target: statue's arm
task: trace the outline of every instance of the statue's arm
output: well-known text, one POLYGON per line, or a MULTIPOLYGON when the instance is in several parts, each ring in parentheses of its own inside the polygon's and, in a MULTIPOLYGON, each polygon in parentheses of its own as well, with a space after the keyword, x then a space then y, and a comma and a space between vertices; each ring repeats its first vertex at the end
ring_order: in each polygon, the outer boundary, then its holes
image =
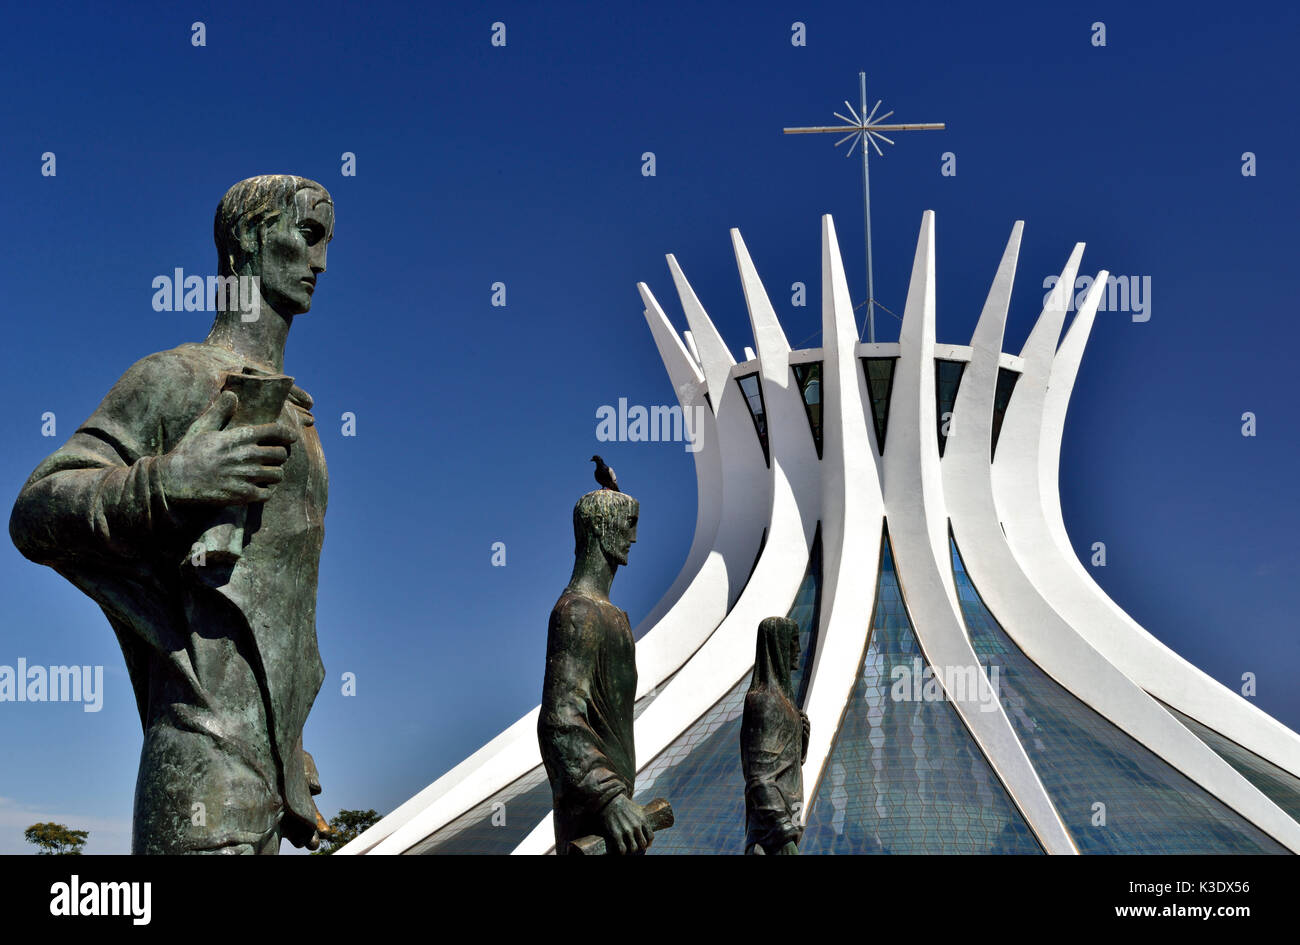
POLYGON ((770 838, 780 838, 781 842, 800 839, 802 830, 795 824, 785 798, 777 786, 775 778, 777 766, 775 753, 759 753, 758 757, 751 756, 746 767, 746 803, 750 819, 760 832, 770 838))
POLYGON ((559 778, 563 795, 589 810, 598 811, 626 790, 602 748, 591 722, 593 687, 599 661, 600 635, 595 630, 597 616, 581 604, 575 604, 556 614, 552 622, 539 725, 539 738, 548 769, 559 778))
POLYGON ((777 785, 777 779, 782 770, 783 760, 779 733, 764 731, 761 697, 747 696, 745 711, 746 718, 742 728, 742 764, 745 781, 746 805, 750 820, 758 830, 779 845, 789 840, 797 840, 803 832, 794 822, 785 797, 777 785))
POLYGON ((175 529, 181 521, 168 501, 160 477, 159 464, 165 418, 160 409, 166 389, 166 364, 156 355, 135 364, 112 389, 94 413, 63 446, 40 463, 21 490, 10 516, 10 533, 16 546, 27 558, 50 565, 76 555, 97 554, 137 558, 162 529, 175 529))

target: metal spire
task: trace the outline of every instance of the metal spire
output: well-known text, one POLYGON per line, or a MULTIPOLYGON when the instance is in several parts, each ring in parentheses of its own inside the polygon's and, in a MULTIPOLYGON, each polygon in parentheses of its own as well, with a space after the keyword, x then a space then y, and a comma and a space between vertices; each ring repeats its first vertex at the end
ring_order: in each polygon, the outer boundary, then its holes
POLYGON ((861 143, 867 278, 867 323, 870 343, 875 341, 874 322, 874 293, 870 218, 869 153, 868 144, 882 157, 883 153, 876 139, 892 145, 894 141, 880 133, 885 131, 944 130, 944 123, 894 124, 881 123, 893 114, 892 110, 876 117, 882 101, 878 101, 867 113, 866 79, 865 72, 860 72, 860 110, 856 112, 846 99, 844 104, 851 117, 833 113, 844 125, 783 128, 785 134, 846 133, 835 146, 850 142, 846 156, 851 156, 855 148, 861 143))

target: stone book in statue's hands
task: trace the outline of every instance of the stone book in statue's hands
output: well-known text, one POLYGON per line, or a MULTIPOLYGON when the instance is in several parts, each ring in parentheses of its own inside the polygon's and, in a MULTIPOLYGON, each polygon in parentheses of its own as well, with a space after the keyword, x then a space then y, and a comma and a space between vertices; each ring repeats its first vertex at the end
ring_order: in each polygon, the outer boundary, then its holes
MULTIPOLYGON (((221 391, 233 391, 237 397, 237 406, 225 429, 241 426, 254 426, 274 422, 278 419, 294 381, 293 377, 281 374, 227 373, 221 391)), ((246 506, 232 506, 222 509, 196 542, 184 563, 197 567, 211 564, 232 565, 241 556, 244 545, 248 511, 246 506)))

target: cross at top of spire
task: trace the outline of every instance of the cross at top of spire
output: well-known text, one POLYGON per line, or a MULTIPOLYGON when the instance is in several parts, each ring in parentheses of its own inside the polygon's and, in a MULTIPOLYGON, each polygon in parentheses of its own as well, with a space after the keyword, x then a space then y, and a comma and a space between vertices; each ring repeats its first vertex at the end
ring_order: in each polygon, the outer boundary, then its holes
POLYGON ((877 139, 891 145, 894 141, 881 132, 924 130, 945 130, 945 123, 884 124, 884 120, 893 115, 893 110, 877 116, 882 101, 877 101, 868 114, 865 72, 860 72, 860 109, 855 111, 846 99, 844 104, 851 117, 833 113, 844 125, 783 128, 784 134, 845 133, 835 146, 850 142, 846 156, 851 156, 855 148, 861 143, 864 199, 864 226, 866 237, 867 286, 867 314, 866 325, 871 343, 875 341, 874 320, 874 293, 871 246, 869 175, 869 144, 879 155, 884 156, 877 139))

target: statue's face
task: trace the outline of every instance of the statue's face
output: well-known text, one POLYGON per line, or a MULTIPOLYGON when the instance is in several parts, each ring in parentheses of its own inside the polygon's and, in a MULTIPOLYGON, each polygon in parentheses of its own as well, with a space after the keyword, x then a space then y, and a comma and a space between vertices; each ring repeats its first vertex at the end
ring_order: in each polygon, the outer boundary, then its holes
POLYGON ((801 654, 800 654, 799 631, 798 624, 791 620, 787 627, 787 641, 789 648, 789 665, 791 673, 795 672, 799 667, 801 654))
POLYGON ((261 235, 261 294, 268 304, 285 316, 309 312, 318 274, 325 272, 327 247, 334 225, 333 209, 322 192, 314 187, 296 192, 292 207, 263 228, 261 235))
POLYGON ((620 518, 617 524, 611 524, 600 537, 602 549, 608 558, 619 565, 627 565, 630 545, 636 542, 636 537, 638 514, 634 512, 625 518, 620 518))

